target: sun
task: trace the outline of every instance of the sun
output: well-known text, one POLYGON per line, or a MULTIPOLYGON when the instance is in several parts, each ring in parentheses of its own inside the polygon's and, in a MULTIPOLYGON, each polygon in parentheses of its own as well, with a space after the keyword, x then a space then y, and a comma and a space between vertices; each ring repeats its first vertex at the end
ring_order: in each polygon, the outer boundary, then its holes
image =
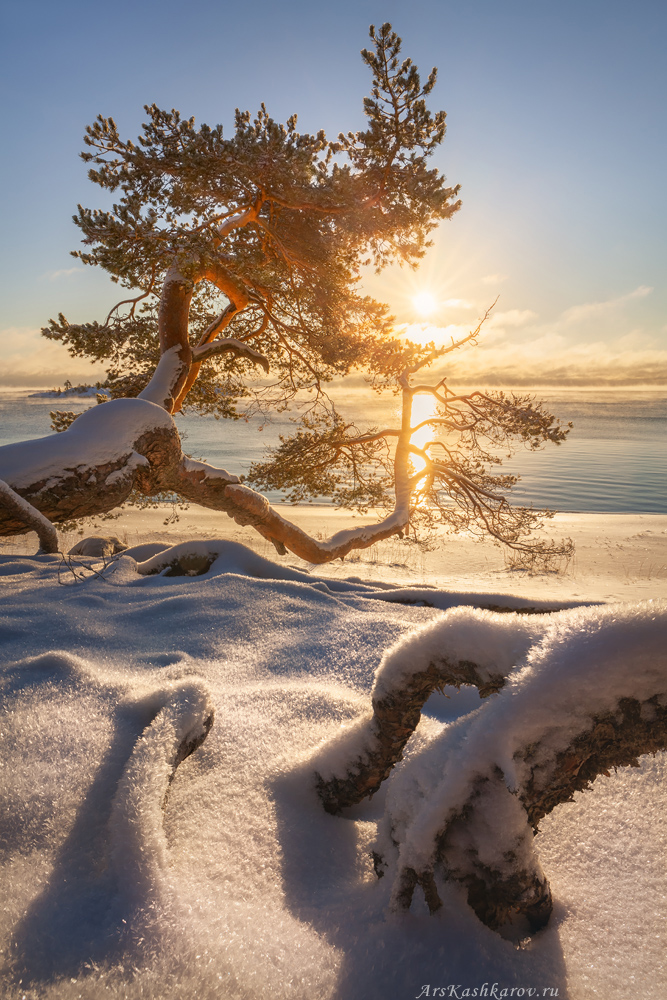
POLYGON ((437 307, 438 303, 433 294, 427 291, 422 291, 413 296, 412 301, 415 308, 420 315, 426 317, 433 313, 437 307))

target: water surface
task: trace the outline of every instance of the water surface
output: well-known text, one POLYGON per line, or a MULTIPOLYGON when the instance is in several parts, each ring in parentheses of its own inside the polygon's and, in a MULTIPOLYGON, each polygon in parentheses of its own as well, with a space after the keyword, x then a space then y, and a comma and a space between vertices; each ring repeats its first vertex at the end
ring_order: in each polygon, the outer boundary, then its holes
MULTIPOLYGON (((502 469, 520 475, 523 479, 514 491, 517 501, 564 511, 667 513, 667 390, 635 391, 550 391, 537 393, 563 422, 573 421, 574 426, 565 445, 548 447, 534 454, 522 448, 502 469)), ((186 452, 237 474, 246 472, 252 462, 261 460, 267 447, 278 444, 278 434, 291 432, 289 418, 282 414, 261 430, 262 421, 217 421, 213 418, 185 414, 176 418, 186 452)), ((0 445, 50 434, 50 409, 82 410, 91 405, 90 399, 73 397, 57 399, 31 396, 28 390, 0 391, 0 445)), ((390 420, 395 401, 370 394, 366 399, 355 393, 340 406, 363 427, 364 420, 376 424, 390 420)), ((278 494, 267 494, 274 501, 281 499, 278 494)))

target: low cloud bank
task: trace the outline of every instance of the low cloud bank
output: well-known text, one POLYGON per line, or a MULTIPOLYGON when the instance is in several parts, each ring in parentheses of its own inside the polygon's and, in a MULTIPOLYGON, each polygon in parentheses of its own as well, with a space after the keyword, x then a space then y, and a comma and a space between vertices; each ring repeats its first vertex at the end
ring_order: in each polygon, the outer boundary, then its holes
POLYGON ((11 327, 0 330, 0 341, 4 348, 1 364, 0 385, 6 388, 48 387, 61 386, 68 380, 75 382, 96 382, 105 375, 103 365, 92 363, 80 358, 71 358, 65 347, 42 337, 39 330, 25 327, 11 327))
MULTIPOLYGON (((493 386, 646 387, 658 388, 667 385, 667 349, 664 336, 647 325, 641 311, 654 290, 642 285, 631 291, 608 300, 578 304, 567 308, 553 320, 545 321, 530 309, 511 308, 493 312, 482 329, 477 346, 453 352, 433 368, 433 376, 449 375, 452 382, 493 386)), ((469 321, 442 325, 414 324, 403 329, 404 336, 426 343, 431 340, 438 346, 457 342, 468 334, 473 324, 469 321)))

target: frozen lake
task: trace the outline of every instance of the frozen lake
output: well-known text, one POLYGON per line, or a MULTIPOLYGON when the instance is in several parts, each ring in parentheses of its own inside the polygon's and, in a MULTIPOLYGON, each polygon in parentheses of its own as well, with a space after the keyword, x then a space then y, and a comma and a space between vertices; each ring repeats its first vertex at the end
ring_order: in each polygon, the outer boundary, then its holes
MULTIPOLYGON (((572 421, 575 425, 566 444, 536 453, 520 450, 504 467, 504 471, 520 474, 522 480, 515 490, 516 500, 563 511, 667 513, 667 390, 625 391, 538 390, 537 394, 563 422, 572 421)), ((181 415, 177 419, 187 453, 238 474, 246 471, 252 462, 261 459, 267 447, 277 443, 279 433, 290 433, 289 419, 282 414, 260 432, 260 421, 217 421, 211 417, 181 415)), ((73 397, 59 399, 30 396, 31 390, 8 390, 0 392, 0 445, 50 434, 50 409, 84 409, 90 405, 90 399, 73 397)), ((358 393, 341 402, 341 410, 360 424, 384 422, 390 417, 392 402, 371 393, 364 400, 358 393)), ((268 495, 275 502, 280 495, 268 495)))

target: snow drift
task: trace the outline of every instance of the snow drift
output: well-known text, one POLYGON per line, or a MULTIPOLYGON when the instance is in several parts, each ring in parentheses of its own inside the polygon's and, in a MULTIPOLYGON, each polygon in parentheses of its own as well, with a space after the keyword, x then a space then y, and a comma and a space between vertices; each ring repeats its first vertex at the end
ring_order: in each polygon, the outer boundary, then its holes
MULTIPOLYGON (((125 554, 105 570, 101 562, 71 559, 76 575, 56 556, 0 557, 4 654, 1 678, 2 806, 0 868, 4 909, 0 915, 1 991, 9 1000, 82 997, 334 997, 346 1000, 418 996, 424 984, 557 989, 560 997, 658 995, 664 992, 665 804, 663 754, 620 771, 544 819, 535 845, 554 894, 555 912, 548 927, 520 949, 480 924, 457 883, 438 881, 443 906, 433 918, 416 895, 410 912, 391 916, 392 878, 376 879, 370 856, 391 825, 401 842, 388 861, 426 849, 428 830, 457 799, 452 767, 469 742, 472 763, 494 759, 514 782, 522 778, 513 743, 499 737, 505 703, 528 705, 527 674, 537 679, 557 718, 577 707, 564 687, 577 675, 567 644, 578 641, 611 691, 620 681, 625 650, 658 640, 665 604, 630 609, 574 609, 539 618, 396 603, 396 589, 273 571, 238 547, 222 551, 200 576, 167 575, 169 560, 151 576, 137 571, 156 551, 125 554), (367 716, 369 696, 385 650, 393 648, 376 682, 390 687, 405 677, 407 650, 435 649, 442 629, 459 654, 469 653, 476 622, 487 627, 475 656, 487 651, 489 673, 509 670, 506 687, 480 704, 477 692, 430 696, 404 756, 378 794, 339 817, 324 812, 313 779, 313 751, 332 762, 332 740, 367 716), (180 745, 199 741, 213 708, 216 720, 201 746, 172 770, 180 745), (557 662, 560 679, 548 687, 546 662, 557 662), (489 730, 480 721, 486 713, 497 723, 489 730), (605 653, 606 627, 616 629, 605 653)), ((429 590, 433 604, 457 606, 458 595, 429 590)), ((502 596, 468 594, 466 604, 503 604, 502 596)))

